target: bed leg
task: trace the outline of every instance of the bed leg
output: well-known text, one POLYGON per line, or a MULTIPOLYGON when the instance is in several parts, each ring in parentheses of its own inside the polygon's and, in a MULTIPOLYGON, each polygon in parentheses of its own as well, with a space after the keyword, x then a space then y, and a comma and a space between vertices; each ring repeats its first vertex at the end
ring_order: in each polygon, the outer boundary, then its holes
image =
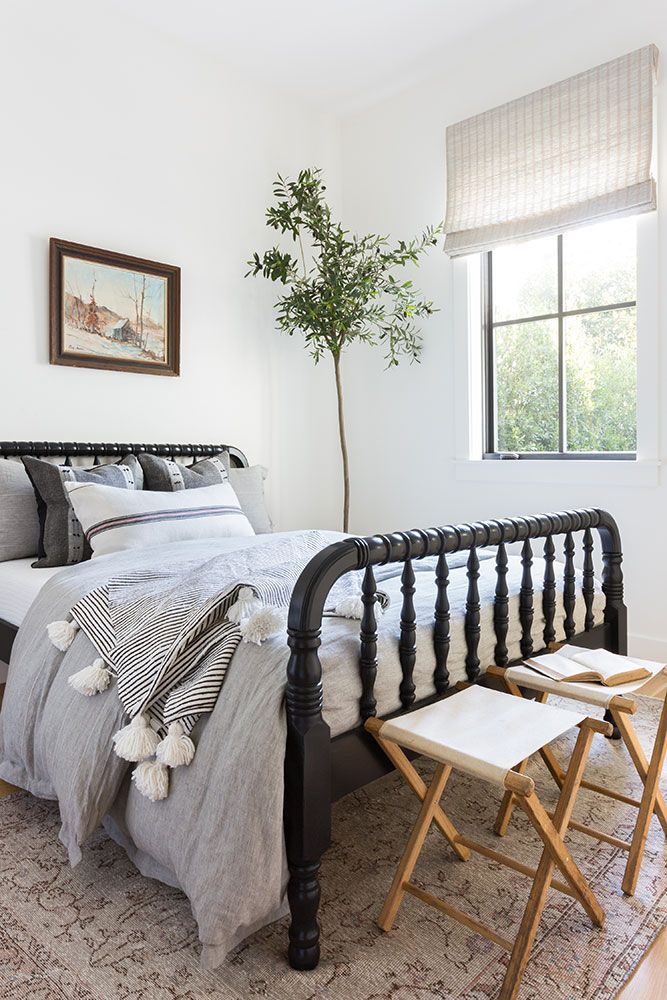
POLYGON ((604 714, 604 721, 611 724, 613 728, 613 732, 608 738, 612 740, 621 740, 621 733, 617 725, 612 712, 608 708, 604 714))
POLYGON ((320 866, 319 861, 311 864, 297 865, 290 865, 290 877, 288 887, 288 895, 291 917, 289 932, 289 947, 288 956, 291 967, 297 970, 312 970, 318 965, 320 956, 320 946, 319 942, 320 932, 317 916, 320 900, 320 887, 318 875, 320 866))
POLYGON ((298 970, 311 970, 318 965, 320 954, 320 933, 317 917, 320 900, 319 868, 320 860, 330 843, 331 815, 331 753, 329 728, 322 718, 322 698, 321 667, 318 654, 320 630, 299 630, 288 628, 288 640, 291 651, 287 669, 286 705, 287 709, 287 739, 285 765, 285 832, 287 856, 290 874, 288 893, 291 916, 288 957, 291 966, 298 970))

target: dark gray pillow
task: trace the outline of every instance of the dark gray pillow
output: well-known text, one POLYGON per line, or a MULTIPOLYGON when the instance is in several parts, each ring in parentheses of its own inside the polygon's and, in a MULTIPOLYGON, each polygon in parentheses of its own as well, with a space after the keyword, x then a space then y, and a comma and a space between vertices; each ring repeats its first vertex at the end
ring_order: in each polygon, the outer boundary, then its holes
POLYGON ((218 457, 202 460, 190 466, 182 465, 174 461, 148 454, 143 453, 138 456, 144 476, 145 489, 154 491, 173 492, 193 488, 205 487, 222 483, 228 480, 227 469, 223 461, 218 457))
POLYGON ((38 552, 39 524, 35 496, 31 483, 21 463, 6 459, 0 459, 0 562, 33 556, 38 552))
POLYGON ((218 455, 187 466, 148 454, 138 455, 144 473, 145 489, 168 492, 214 485, 228 480, 238 497, 241 508, 257 534, 272 532, 273 526, 265 505, 263 483, 268 471, 261 466, 237 468, 232 465, 228 450, 218 455))
POLYGON ((39 524, 38 558, 32 567, 40 568, 62 566, 80 562, 89 556, 82 527, 75 514, 63 484, 67 481, 92 482, 125 489, 143 489, 143 472, 135 456, 129 455, 117 464, 102 465, 89 469, 60 466, 29 456, 22 456, 22 461, 34 488, 39 524))

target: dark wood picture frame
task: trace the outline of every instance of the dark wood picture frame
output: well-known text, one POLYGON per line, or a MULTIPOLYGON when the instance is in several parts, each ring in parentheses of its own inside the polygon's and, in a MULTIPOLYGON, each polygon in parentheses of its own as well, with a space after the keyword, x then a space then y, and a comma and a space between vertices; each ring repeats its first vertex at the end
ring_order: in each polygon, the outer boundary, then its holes
MULTIPOLYGON (((50 238, 50 364, 168 376, 178 376, 180 372, 180 267, 54 238, 50 238), (130 272, 158 277, 166 280, 166 303, 165 307, 166 335, 165 341, 166 355, 164 361, 158 359, 152 360, 147 353, 145 357, 117 357, 79 351, 68 350, 65 342, 64 317, 65 292, 64 281, 64 258, 86 261, 104 267, 126 270, 130 272)), ((132 336, 131 324, 127 329, 132 336)))

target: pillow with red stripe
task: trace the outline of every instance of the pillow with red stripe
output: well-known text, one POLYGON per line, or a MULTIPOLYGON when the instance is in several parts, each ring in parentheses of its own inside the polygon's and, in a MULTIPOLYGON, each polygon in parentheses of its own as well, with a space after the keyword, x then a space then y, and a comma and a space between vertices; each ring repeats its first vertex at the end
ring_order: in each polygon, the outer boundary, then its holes
POLYGON ((226 482, 211 486, 173 492, 125 491, 87 482, 65 482, 65 486, 71 503, 84 531, 85 538, 93 553, 93 557, 123 550, 149 547, 178 541, 254 535, 250 522, 241 509, 238 498, 230 484, 226 482))

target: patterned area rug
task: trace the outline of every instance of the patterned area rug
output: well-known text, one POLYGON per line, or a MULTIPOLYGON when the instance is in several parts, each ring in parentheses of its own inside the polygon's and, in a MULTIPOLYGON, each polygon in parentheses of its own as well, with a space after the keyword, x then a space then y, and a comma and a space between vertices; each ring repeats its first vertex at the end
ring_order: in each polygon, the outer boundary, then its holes
MULTIPOLYGON (((497 947, 408 896, 392 933, 385 936, 374 922, 416 812, 418 803, 396 776, 390 776, 336 805, 333 844, 323 869, 323 956, 318 971, 297 975, 285 965, 285 920, 250 937, 215 973, 199 971, 196 927, 183 894, 142 877, 115 844, 100 833, 85 851, 83 863, 71 871, 58 840, 58 807, 20 793, 0 800, 0 997, 15 1000, 234 1000, 257 997, 285 1000, 477 1000, 496 996, 508 958, 497 947)), ((665 837, 654 819, 636 896, 627 900, 619 890, 626 854, 575 833, 570 836, 571 849, 607 912, 606 928, 596 931, 573 899, 552 890, 523 985, 520 1000, 606 1000, 615 996, 667 920, 667 881, 665 837)), ((479 857, 466 864, 456 861, 437 832, 431 831, 414 879, 509 936, 515 934, 527 893, 526 879, 479 857)), ((451 780, 443 804, 461 829, 497 848, 536 864, 540 853, 528 824, 518 812, 503 843, 490 832, 500 798, 496 790, 457 776, 451 780)), ((596 736, 588 776, 607 779, 616 788, 638 788, 624 748, 596 736)), ((575 816, 627 839, 634 814, 633 809, 582 791, 575 816)), ((545 770, 538 762, 531 769, 546 804, 556 801, 545 770)), ((655 722, 656 705, 646 703, 638 729, 643 737, 655 722)), ((560 743, 561 760, 568 748, 560 743)))

